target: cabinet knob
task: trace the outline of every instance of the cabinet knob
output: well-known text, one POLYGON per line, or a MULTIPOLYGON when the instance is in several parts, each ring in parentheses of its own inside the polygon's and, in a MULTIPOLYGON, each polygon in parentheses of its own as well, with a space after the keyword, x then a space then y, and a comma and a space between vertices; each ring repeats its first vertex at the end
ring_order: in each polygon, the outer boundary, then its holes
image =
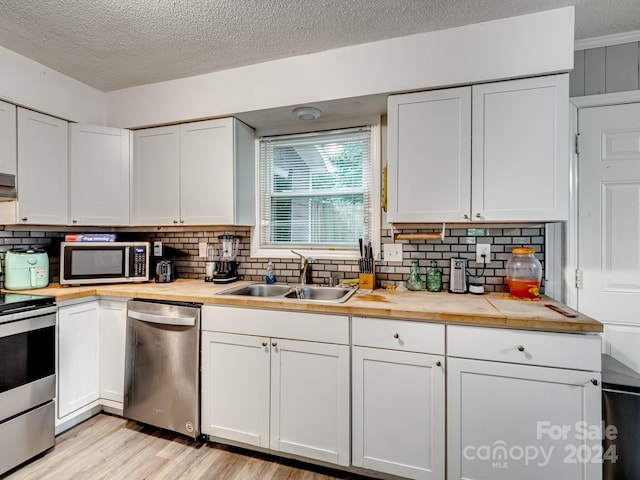
POLYGON ((438 367, 441 367, 442 364, 441 361, 436 361, 435 365, 438 367))
POLYGON ((597 379, 593 378, 590 380, 592 384, 597 386, 599 382, 598 381, 597 379))
POLYGON ((475 217, 479 219, 479 218, 483 218, 482 217, 480 213, 476 213, 475 217))
POLYGON ((271 343, 272 347, 276 347, 277 346, 277 342, 273 342, 271 343))
POLYGON ((262 342, 262 347, 267 347, 268 343, 266 342, 262 342))
POLYGON ((397 339, 399 338, 399 334, 398 333, 394 333, 393 338, 397 339))
POLYGON ((469 219, 469 215, 465 214, 464 213, 463 217, 466 221, 467 220, 469 219))
POLYGON ((27 217, 23 217, 22 216, 21 221, 25 222, 29 219, 27 217))
POLYGON ((75 224, 77 223, 77 219, 72 219, 72 223, 75 224))
POLYGON ((523 352, 525 349, 526 348, 522 345, 517 345, 517 347, 516 347, 518 351, 523 352))
POLYGON ((178 222, 178 220, 174 219, 173 222, 175 224, 179 223, 178 222))
POLYGON ((182 224, 184 223, 184 220, 182 219, 180 219, 179 223, 182 224))

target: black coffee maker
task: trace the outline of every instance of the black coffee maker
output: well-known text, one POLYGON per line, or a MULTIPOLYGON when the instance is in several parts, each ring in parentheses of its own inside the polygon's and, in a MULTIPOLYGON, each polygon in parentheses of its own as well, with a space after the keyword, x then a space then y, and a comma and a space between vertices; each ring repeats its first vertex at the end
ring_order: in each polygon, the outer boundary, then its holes
POLYGON ((153 270, 156 283, 167 283, 172 282, 177 278, 174 259, 175 255, 175 250, 172 248, 163 246, 161 242, 157 241, 153 243, 153 270))

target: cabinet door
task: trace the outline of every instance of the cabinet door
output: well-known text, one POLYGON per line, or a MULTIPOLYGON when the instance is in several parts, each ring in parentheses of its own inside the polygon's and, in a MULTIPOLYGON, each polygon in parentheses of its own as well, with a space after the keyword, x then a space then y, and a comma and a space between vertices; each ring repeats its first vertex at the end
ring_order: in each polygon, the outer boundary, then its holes
POLYGON ((57 374, 58 386, 57 401, 59 419, 98 399, 100 391, 100 319, 98 301, 91 301, 80 304, 60 308, 58 314, 58 370, 57 374))
POLYGON ((129 130, 89 125, 73 124, 70 127, 70 216, 72 225, 99 225, 116 226, 129 224, 129 170, 129 130))
POLYGON ((473 87, 472 150, 472 221, 555 221, 568 220, 569 181, 569 115, 568 74, 485 84, 473 87))
POLYGON ((269 447, 269 412, 270 348, 269 339, 261 337, 202 331, 202 385, 201 430, 203 434, 267 448, 269 447))
POLYGON ((388 208, 387 217, 390 222, 460 222, 468 218, 470 205, 471 165, 471 87, 458 88, 403 95, 390 96, 388 102, 389 130, 388 159, 388 208))
POLYGON ((353 347, 353 465, 413 479, 444 479, 445 461, 445 375, 441 356, 363 347, 353 347))
POLYGON ((180 175, 181 221, 185 224, 195 225, 214 224, 234 224, 234 139, 233 118, 190 123, 180 126, 181 139, 180 148, 180 175))
POLYGON ((66 225, 68 221, 68 125, 65 121, 18 107, 18 153, 17 176, 18 204, 18 223, 66 225))
POLYGON ((17 151, 16 144, 16 108, 14 105, 0 101, 0 173, 16 175, 16 155, 17 151))
POLYGON ((179 126, 169 126, 135 131, 133 135, 132 204, 131 220, 133 225, 173 225, 179 223, 180 214, 179 210, 180 200, 180 164, 179 159, 180 149, 179 126))
POLYGON ((599 480, 602 474, 601 454, 601 439, 583 439, 583 430, 599 429, 601 425, 601 390, 599 386, 599 373, 451 358, 448 361, 448 478, 452 480, 472 478, 478 480, 538 480, 542 478, 570 480, 599 480))
POLYGON ((349 347, 345 345, 326 344, 277 339, 272 339, 271 368, 271 449, 345 466, 350 464, 349 409, 349 347))
POLYGON ((124 371, 126 336, 126 311, 127 305, 126 301, 100 300, 101 377, 100 388, 100 398, 123 404, 124 395, 124 371))

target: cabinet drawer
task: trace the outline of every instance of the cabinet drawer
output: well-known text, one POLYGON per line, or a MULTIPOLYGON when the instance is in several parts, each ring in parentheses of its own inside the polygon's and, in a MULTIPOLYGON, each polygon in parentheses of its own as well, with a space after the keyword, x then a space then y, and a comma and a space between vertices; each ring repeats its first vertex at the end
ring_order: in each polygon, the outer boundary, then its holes
POLYGON ((398 320, 366 317, 354 317, 352 323, 352 344, 356 345, 397 350, 439 354, 444 354, 445 344, 445 328, 444 324, 415 321, 398 320))
POLYGON ((599 335, 591 334, 579 334, 540 332, 483 327, 461 326, 447 326, 447 352, 448 356, 523 364, 597 371, 601 371, 601 340, 599 335))

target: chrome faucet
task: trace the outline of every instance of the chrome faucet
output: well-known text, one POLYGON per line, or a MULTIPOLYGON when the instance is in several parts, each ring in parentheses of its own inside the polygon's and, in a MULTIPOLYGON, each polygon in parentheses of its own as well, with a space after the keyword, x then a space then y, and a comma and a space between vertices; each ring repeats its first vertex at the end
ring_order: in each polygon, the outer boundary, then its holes
POLYGON ((311 257, 307 257, 295 251, 291 250, 291 252, 300 257, 300 261, 299 282, 302 286, 303 285, 307 284, 307 280, 310 280, 311 275, 311 264, 315 262, 315 259, 311 257))

